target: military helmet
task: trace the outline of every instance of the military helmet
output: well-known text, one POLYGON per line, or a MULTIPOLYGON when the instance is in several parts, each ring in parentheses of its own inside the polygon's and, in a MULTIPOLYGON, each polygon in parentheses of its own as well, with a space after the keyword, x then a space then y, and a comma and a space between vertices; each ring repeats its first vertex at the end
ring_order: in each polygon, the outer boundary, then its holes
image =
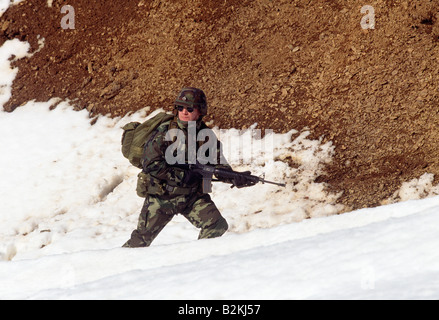
POLYGON ((197 88, 189 87, 184 87, 180 92, 175 102, 175 106, 182 106, 198 108, 200 110, 200 114, 203 116, 207 114, 207 105, 206 96, 202 90, 197 88))

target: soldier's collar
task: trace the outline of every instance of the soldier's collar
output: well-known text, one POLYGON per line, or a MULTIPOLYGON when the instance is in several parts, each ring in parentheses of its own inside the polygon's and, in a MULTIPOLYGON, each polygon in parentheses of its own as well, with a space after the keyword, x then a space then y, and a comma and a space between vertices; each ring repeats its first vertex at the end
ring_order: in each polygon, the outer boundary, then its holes
MULTIPOLYGON (((177 122, 178 126, 182 129, 187 130, 188 125, 188 121, 184 121, 180 120, 177 116, 177 122)), ((196 129, 199 130, 201 126, 201 122, 203 121, 199 120, 197 121, 196 122, 196 129)))

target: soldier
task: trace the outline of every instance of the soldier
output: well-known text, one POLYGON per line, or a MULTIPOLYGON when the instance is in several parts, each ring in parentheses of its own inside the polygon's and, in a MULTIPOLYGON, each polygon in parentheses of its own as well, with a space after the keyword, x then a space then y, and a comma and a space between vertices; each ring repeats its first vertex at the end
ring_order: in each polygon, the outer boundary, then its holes
MULTIPOLYGON (((200 229, 199 239, 219 237, 227 231, 228 225, 209 195, 202 192, 201 187, 201 175, 183 167, 172 166, 166 161, 165 154, 171 142, 166 140, 166 134, 169 129, 176 128, 185 133, 187 142, 189 121, 196 121, 196 128, 197 132, 208 127, 202 120, 203 116, 207 114, 206 96, 202 90, 195 88, 183 88, 175 102, 176 117, 172 120, 163 122, 150 137, 146 144, 142 161, 143 169, 142 173, 143 177, 142 181, 146 184, 146 198, 139 219, 137 227, 132 233, 130 239, 122 246, 127 247, 148 247, 175 214, 180 213, 196 227, 200 229)), ((220 153, 221 148, 217 148, 218 152, 218 166, 227 169, 231 169, 229 165, 223 163, 220 153)), ((232 181, 228 181, 239 187, 246 184, 246 180, 238 177, 232 181)))

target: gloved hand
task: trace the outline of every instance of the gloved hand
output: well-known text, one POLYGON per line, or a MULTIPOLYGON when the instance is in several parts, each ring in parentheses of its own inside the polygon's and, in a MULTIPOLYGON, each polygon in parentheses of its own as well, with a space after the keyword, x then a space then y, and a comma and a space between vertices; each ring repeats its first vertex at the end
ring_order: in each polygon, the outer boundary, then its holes
POLYGON ((232 181, 233 186, 231 187, 235 186, 238 188, 240 188, 255 185, 256 183, 256 181, 251 180, 248 178, 244 176, 246 175, 250 175, 251 173, 250 171, 246 171, 244 172, 240 172, 245 175, 235 176, 232 181))

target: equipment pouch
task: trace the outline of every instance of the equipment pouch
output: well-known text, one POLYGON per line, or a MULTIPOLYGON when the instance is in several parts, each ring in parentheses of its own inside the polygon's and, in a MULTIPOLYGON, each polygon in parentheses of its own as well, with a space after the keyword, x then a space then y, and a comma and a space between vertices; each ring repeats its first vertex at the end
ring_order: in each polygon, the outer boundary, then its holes
POLYGON ((142 171, 138 174, 138 175, 136 191, 138 196, 144 198, 149 194, 156 195, 161 195, 165 194, 165 190, 163 185, 159 180, 152 177, 148 174, 142 171))
POLYGON ((138 196, 144 198, 147 196, 148 187, 147 186, 147 176, 143 171, 138 174, 138 175, 136 191, 138 196))

